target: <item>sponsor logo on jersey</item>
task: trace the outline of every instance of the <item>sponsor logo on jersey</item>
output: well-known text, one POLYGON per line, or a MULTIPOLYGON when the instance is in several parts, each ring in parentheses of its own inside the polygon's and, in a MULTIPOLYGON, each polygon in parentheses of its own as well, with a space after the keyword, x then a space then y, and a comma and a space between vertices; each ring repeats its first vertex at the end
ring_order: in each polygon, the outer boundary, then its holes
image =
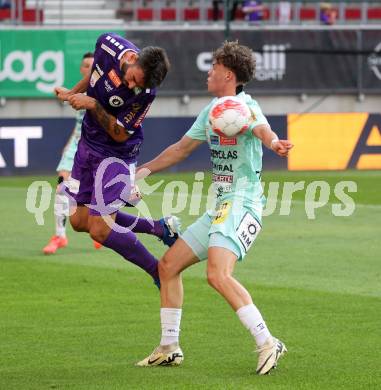
POLYGON ((114 57, 115 57, 116 53, 115 51, 109 48, 109 47, 102 43, 101 46, 102 49, 107 52, 114 57))
POLYGON ((219 145, 219 137, 217 136, 212 135, 211 137, 210 135, 210 143, 213 145, 219 145))
POLYGON ((261 229, 261 225, 251 214, 247 212, 242 219, 237 229, 237 235, 246 253, 248 251, 261 229))
POLYGON ((91 75, 90 82, 90 86, 93 87, 94 87, 97 82, 100 78, 101 77, 97 71, 95 70, 94 70, 91 75))
POLYGON ((119 107, 123 105, 124 103, 123 99, 120 97, 116 95, 112 95, 109 100, 109 104, 113 107, 119 107))
POLYGON ((105 88, 107 92, 110 92, 114 89, 110 84, 108 80, 105 80, 104 82, 105 88))
POLYGON ((104 73, 103 71, 98 64, 95 64, 95 66, 97 70, 97 71, 101 77, 102 75, 103 77, 104 73))
POLYGON ((231 146, 237 145, 237 138, 228 138, 220 136, 212 135, 210 137, 210 142, 212 145, 231 146))
POLYGON ((142 107, 139 103, 133 103, 132 108, 132 110, 124 117, 124 121, 128 124, 130 122, 135 118, 136 114, 142 107))
POLYGON ((213 149, 211 149, 211 157, 225 160, 228 159, 237 159, 238 157, 238 153, 236 150, 232 151, 224 151, 213 149))
POLYGON ((121 84, 122 82, 117 74, 113 68, 108 74, 109 77, 112 82, 115 86, 117 89, 121 84))
POLYGON ((220 145, 225 146, 230 146, 237 145, 237 138, 227 138, 219 136, 220 145))
POLYGON ((231 208, 231 202, 225 202, 221 204, 216 211, 216 215, 213 221, 213 224, 219 224, 224 222, 227 218, 229 214, 229 212, 231 208))
POLYGON ((232 164, 226 164, 228 165, 223 164, 219 164, 213 163, 213 169, 218 171, 221 172, 232 172, 233 174, 233 168, 232 164))
MULTIPOLYGON (((136 144, 135 144, 133 148, 129 154, 128 152, 128 157, 133 157, 139 152, 141 144, 141 142, 140 142, 136 144)), ((127 130, 127 132, 132 134, 135 132, 127 130)))
POLYGON ((215 182, 232 183, 233 183, 233 176, 231 175, 221 175, 213 174, 212 177, 212 181, 215 182))
POLYGON ((138 128, 141 124, 147 113, 151 105, 151 104, 150 102, 144 111, 137 120, 135 124, 133 126, 136 128, 138 128))

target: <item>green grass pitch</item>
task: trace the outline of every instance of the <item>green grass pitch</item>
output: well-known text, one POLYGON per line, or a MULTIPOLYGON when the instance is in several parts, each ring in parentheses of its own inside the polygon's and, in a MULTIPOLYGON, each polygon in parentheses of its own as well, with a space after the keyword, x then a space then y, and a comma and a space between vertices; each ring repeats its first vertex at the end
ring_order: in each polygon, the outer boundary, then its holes
MULTIPOLYGON (((50 257, 43 256, 41 250, 53 232, 52 209, 45 213, 45 226, 38 226, 25 206, 26 188, 33 180, 46 178, 0 178, 0 390, 24 389, 241 389, 381 389, 380 367, 381 313, 381 227, 381 172, 349 172, 266 172, 263 181, 302 181, 325 180, 332 185, 344 179, 357 182, 358 192, 352 195, 356 202, 356 210, 351 217, 334 217, 331 211, 332 203, 337 202, 332 194, 329 204, 316 211, 316 220, 307 219, 304 207, 304 192, 296 192, 289 216, 279 216, 279 206, 274 214, 264 218, 264 228, 244 262, 236 266, 236 276, 247 287, 264 316, 273 334, 285 341, 289 352, 270 376, 262 377, 255 376, 256 356, 252 339, 223 299, 206 284, 204 262, 184 272, 185 299, 182 324, 181 343, 185 356, 183 366, 174 368, 138 368, 133 365, 153 350, 160 340, 159 294, 149 277, 108 249, 94 250, 87 235, 74 232, 68 227, 69 246, 50 257)), ((158 258, 164 251, 162 244, 152 237, 139 235, 143 241, 158 258)), ((161 216, 161 194, 145 198, 154 217, 161 216)), ((193 174, 169 174, 151 178, 153 184, 160 179, 192 182, 193 174)), ((181 214, 185 227, 197 217, 188 214, 189 205, 181 214)))

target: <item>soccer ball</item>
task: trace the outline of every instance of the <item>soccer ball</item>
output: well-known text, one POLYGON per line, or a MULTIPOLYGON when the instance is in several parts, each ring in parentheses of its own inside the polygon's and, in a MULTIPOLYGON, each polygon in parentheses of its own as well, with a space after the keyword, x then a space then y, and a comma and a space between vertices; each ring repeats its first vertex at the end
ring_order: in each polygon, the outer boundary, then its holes
POLYGON ((223 137, 230 138, 243 133, 249 128, 251 113, 247 105, 242 100, 235 96, 226 96, 218 99, 211 109, 209 115, 209 119, 213 132, 223 137))

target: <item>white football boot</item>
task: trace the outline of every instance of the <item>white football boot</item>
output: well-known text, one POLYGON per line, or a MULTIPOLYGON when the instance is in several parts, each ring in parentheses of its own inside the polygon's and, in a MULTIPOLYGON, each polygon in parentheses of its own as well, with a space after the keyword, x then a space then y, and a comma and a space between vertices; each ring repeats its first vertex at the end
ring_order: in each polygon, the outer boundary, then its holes
POLYGON ((177 343, 166 346, 160 346, 155 349, 149 356, 136 364, 136 365, 141 367, 160 366, 176 366, 181 364, 184 358, 183 353, 181 349, 177 343))
POLYGON ((269 337, 263 346, 256 350, 258 353, 258 362, 257 366, 256 373, 260 375, 264 375, 269 373, 271 369, 276 368, 279 359, 287 350, 287 349, 284 343, 274 337, 269 337))

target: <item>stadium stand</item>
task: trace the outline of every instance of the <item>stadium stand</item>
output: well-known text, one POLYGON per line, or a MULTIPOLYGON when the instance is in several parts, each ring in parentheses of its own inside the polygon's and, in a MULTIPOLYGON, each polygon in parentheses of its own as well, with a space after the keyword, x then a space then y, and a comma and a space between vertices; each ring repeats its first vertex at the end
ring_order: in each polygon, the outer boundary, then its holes
POLYGON ((84 24, 89 25, 98 25, 99 23, 111 25, 119 24, 123 23, 123 19, 117 19, 115 9, 109 7, 109 2, 105 0, 26 0, 25 4, 27 9, 30 8, 39 9, 43 14, 43 24, 48 25, 80 25, 84 24))
MULTIPOLYGON (((163 24, 187 23, 204 24, 212 22, 224 22, 224 10, 220 1, 218 13, 216 14, 211 0, 89 0, 15 0, 10 3, 4 0, 0 4, 0 22, 17 24, 28 23, 51 25, 108 25, 121 25, 127 22, 163 24), (1 7, 4 3, 5 7, 1 7)), ((331 0, 333 8, 337 14, 337 23, 341 24, 362 23, 381 23, 381 2, 359 2, 347 2, 331 0)), ((291 1, 290 24, 307 24, 320 23, 320 2, 311 0, 303 2, 291 1)), ((265 1, 261 23, 268 24, 279 24, 279 1, 265 1)), ((242 4, 238 3, 232 22, 247 23, 242 8, 242 4)))
POLYGON ((7 22, 16 21, 18 24, 41 23, 43 22, 43 10, 32 7, 28 7, 25 0, 16 0, 18 1, 11 2, 5 1, 1 2, 0 13, 0 22, 7 22))
MULTIPOLYGON (((133 2, 130 0, 120 0, 117 15, 124 17, 123 15, 127 15, 126 19, 141 22, 152 22, 156 23, 165 22, 174 22, 205 23, 212 21, 224 21, 224 11, 221 3, 216 16, 211 1, 204 0, 187 0, 183 1, 175 0, 138 0, 133 2)), ((333 8, 338 12, 338 23, 365 22, 381 22, 381 2, 344 2, 333 1, 333 8)), ((320 1, 312 1, 298 2, 291 2, 291 10, 290 19, 291 23, 309 23, 314 22, 319 23, 320 19, 320 1)), ((279 2, 275 1, 265 1, 262 20, 266 23, 278 23, 279 17, 279 2)), ((235 13, 233 21, 242 22, 246 18, 242 10, 242 4, 238 4, 235 13)))

